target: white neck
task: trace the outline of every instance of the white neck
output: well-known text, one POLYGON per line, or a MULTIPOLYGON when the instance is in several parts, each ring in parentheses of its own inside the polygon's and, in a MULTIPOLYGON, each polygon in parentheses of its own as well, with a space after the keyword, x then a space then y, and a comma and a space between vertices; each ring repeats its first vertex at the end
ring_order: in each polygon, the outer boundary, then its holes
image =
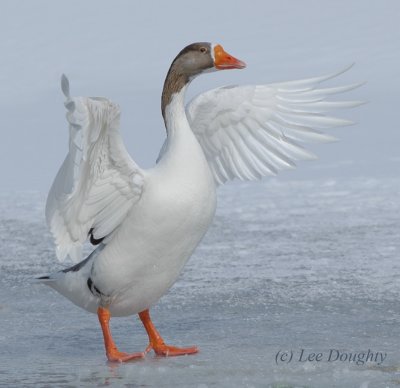
POLYGON ((186 91, 188 84, 187 84, 178 92, 173 94, 170 103, 166 106, 165 113, 165 124, 167 132, 167 136, 174 136, 177 131, 181 131, 182 129, 188 127, 189 129, 189 124, 186 117, 184 101, 186 91))
POLYGON ((184 101, 187 84, 178 92, 173 94, 169 104, 165 107, 165 117, 164 117, 167 133, 167 138, 160 154, 161 157, 160 162, 169 164, 173 161, 180 165, 180 169, 189 160, 194 160, 199 157, 202 161, 205 161, 203 151, 198 141, 191 128, 186 115, 184 101))

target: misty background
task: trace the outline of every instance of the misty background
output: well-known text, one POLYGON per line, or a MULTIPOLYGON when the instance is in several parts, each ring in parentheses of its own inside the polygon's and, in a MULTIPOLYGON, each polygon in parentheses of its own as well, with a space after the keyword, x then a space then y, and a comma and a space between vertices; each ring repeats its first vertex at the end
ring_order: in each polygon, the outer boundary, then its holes
POLYGON ((67 151, 68 135, 63 96, 60 89, 60 77, 63 72, 69 77, 72 95, 108 97, 121 106, 121 131, 128 150, 135 161, 142 167, 153 166, 165 136, 160 110, 160 96, 165 76, 172 60, 185 45, 195 41, 208 41, 221 43, 227 51, 246 62, 246 70, 219 72, 198 77, 189 88, 188 98, 202 91, 228 84, 259 84, 303 78, 334 72, 355 61, 355 67, 330 84, 335 85, 364 81, 368 82, 363 87, 337 98, 367 100, 368 104, 352 110, 338 112, 339 116, 355 120, 357 125, 330 131, 340 142, 309 147, 319 155, 318 161, 300 163, 299 169, 282 172, 279 179, 309 179, 344 176, 397 176, 400 171, 400 136, 397 107, 400 82, 399 31, 400 2, 396 1, 367 2, 363 1, 259 1, 243 2, 206 0, 188 3, 184 1, 162 2, 130 1, 59 1, 41 0, 33 1, 1 1, 0 34, 0 173, 2 190, 37 190, 46 194, 67 151))

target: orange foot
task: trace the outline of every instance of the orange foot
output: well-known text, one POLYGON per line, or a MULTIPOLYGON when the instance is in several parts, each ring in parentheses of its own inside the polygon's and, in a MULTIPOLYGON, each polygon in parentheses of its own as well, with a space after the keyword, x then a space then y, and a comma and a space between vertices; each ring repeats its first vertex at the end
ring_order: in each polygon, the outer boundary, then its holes
POLYGON ((153 349, 154 351, 158 356, 176 356, 193 354, 198 353, 199 349, 195 346, 185 348, 181 348, 173 346, 167 345, 164 342, 160 343, 152 344, 150 343, 144 352, 146 353, 153 349))
POLYGON ((105 308, 99 307, 97 312, 99 320, 103 333, 105 348, 108 361, 115 362, 124 362, 135 359, 140 358, 144 358, 145 354, 141 352, 139 353, 131 353, 120 352, 114 342, 111 333, 109 325, 110 318, 111 316, 109 311, 105 308))
POLYGON ((149 310, 145 310, 138 314, 148 334, 149 338, 149 344, 145 351, 147 354, 150 350, 154 350, 155 353, 160 356, 178 356, 183 355, 194 354, 198 352, 198 348, 195 346, 184 348, 180 348, 172 346, 166 345, 163 339, 156 329, 153 323, 150 318, 149 310))
POLYGON ((117 349, 108 349, 106 353, 108 361, 113 362, 124 362, 129 361, 134 359, 143 358, 145 357, 145 353, 141 352, 131 353, 121 352, 117 349))

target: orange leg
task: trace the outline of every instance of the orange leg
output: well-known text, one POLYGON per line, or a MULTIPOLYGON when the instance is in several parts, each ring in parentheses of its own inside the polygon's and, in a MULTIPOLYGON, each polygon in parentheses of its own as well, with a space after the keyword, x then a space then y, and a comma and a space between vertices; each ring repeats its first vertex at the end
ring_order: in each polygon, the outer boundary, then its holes
POLYGON ((145 310, 141 312, 140 311, 139 316, 146 330, 149 337, 149 344, 144 353, 146 353, 153 349, 157 355, 164 356, 177 356, 182 355, 193 354, 198 352, 198 348, 196 346, 185 348, 180 348, 172 346, 166 345, 163 339, 156 329, 153 323, 150 318, 149 310, 145 310))
POLYGON ((143 358, 145 353, 133 353, 131 354, 119 351, 116 346, 113 340, 110 329, 109 324, 110 318, 111 316, 109 311, 105 308, 99 307, 97 311, 98 317, 103 333, 104 341, 106 352, 107 357, 109 361, 119 362, 123 362, 138 358, 143 358))

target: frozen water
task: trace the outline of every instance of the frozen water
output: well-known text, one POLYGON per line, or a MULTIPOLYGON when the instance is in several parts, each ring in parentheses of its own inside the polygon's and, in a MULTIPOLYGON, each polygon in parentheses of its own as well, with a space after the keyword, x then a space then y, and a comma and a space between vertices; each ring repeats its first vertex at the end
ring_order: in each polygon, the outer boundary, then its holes
MULTIPOLYGON (((62 386, 237 387, 253 386, 292 387, 390 387, 400 385, 400 311, 399 294, 400 262, 399 179, 358 178, 314 181, 288 181, 270 180, 260 183, 231 184, 220 189, 217 216, 208 234, 188 264, 178 282, 153 310, 153 319, 168 342, 177 345, 198 345, 201 351, 198 355, 164 359, 149 354, 145 360, 122 365, 106 364, 97 317, 79 309, 50 288, 31 282, 35 276, 60 269, 43 217, 44 195, 34 192, 0 193, 0 296, 0 386, 62 386), (383 362, 370 362, 360 365, 346 361, 327 362, 330 349, 336 349, 345 354, 373 351, 387 354, 383 362), (299 362, 300 350, 323 354, 320 362, 299 362), (277 351, 294 351, 291 363, 276 363, 277 351)), ((136 317, 112 319, 112 328, 117 343, 124 351, 140 351, 147 345, 145 332, 136 317)))

